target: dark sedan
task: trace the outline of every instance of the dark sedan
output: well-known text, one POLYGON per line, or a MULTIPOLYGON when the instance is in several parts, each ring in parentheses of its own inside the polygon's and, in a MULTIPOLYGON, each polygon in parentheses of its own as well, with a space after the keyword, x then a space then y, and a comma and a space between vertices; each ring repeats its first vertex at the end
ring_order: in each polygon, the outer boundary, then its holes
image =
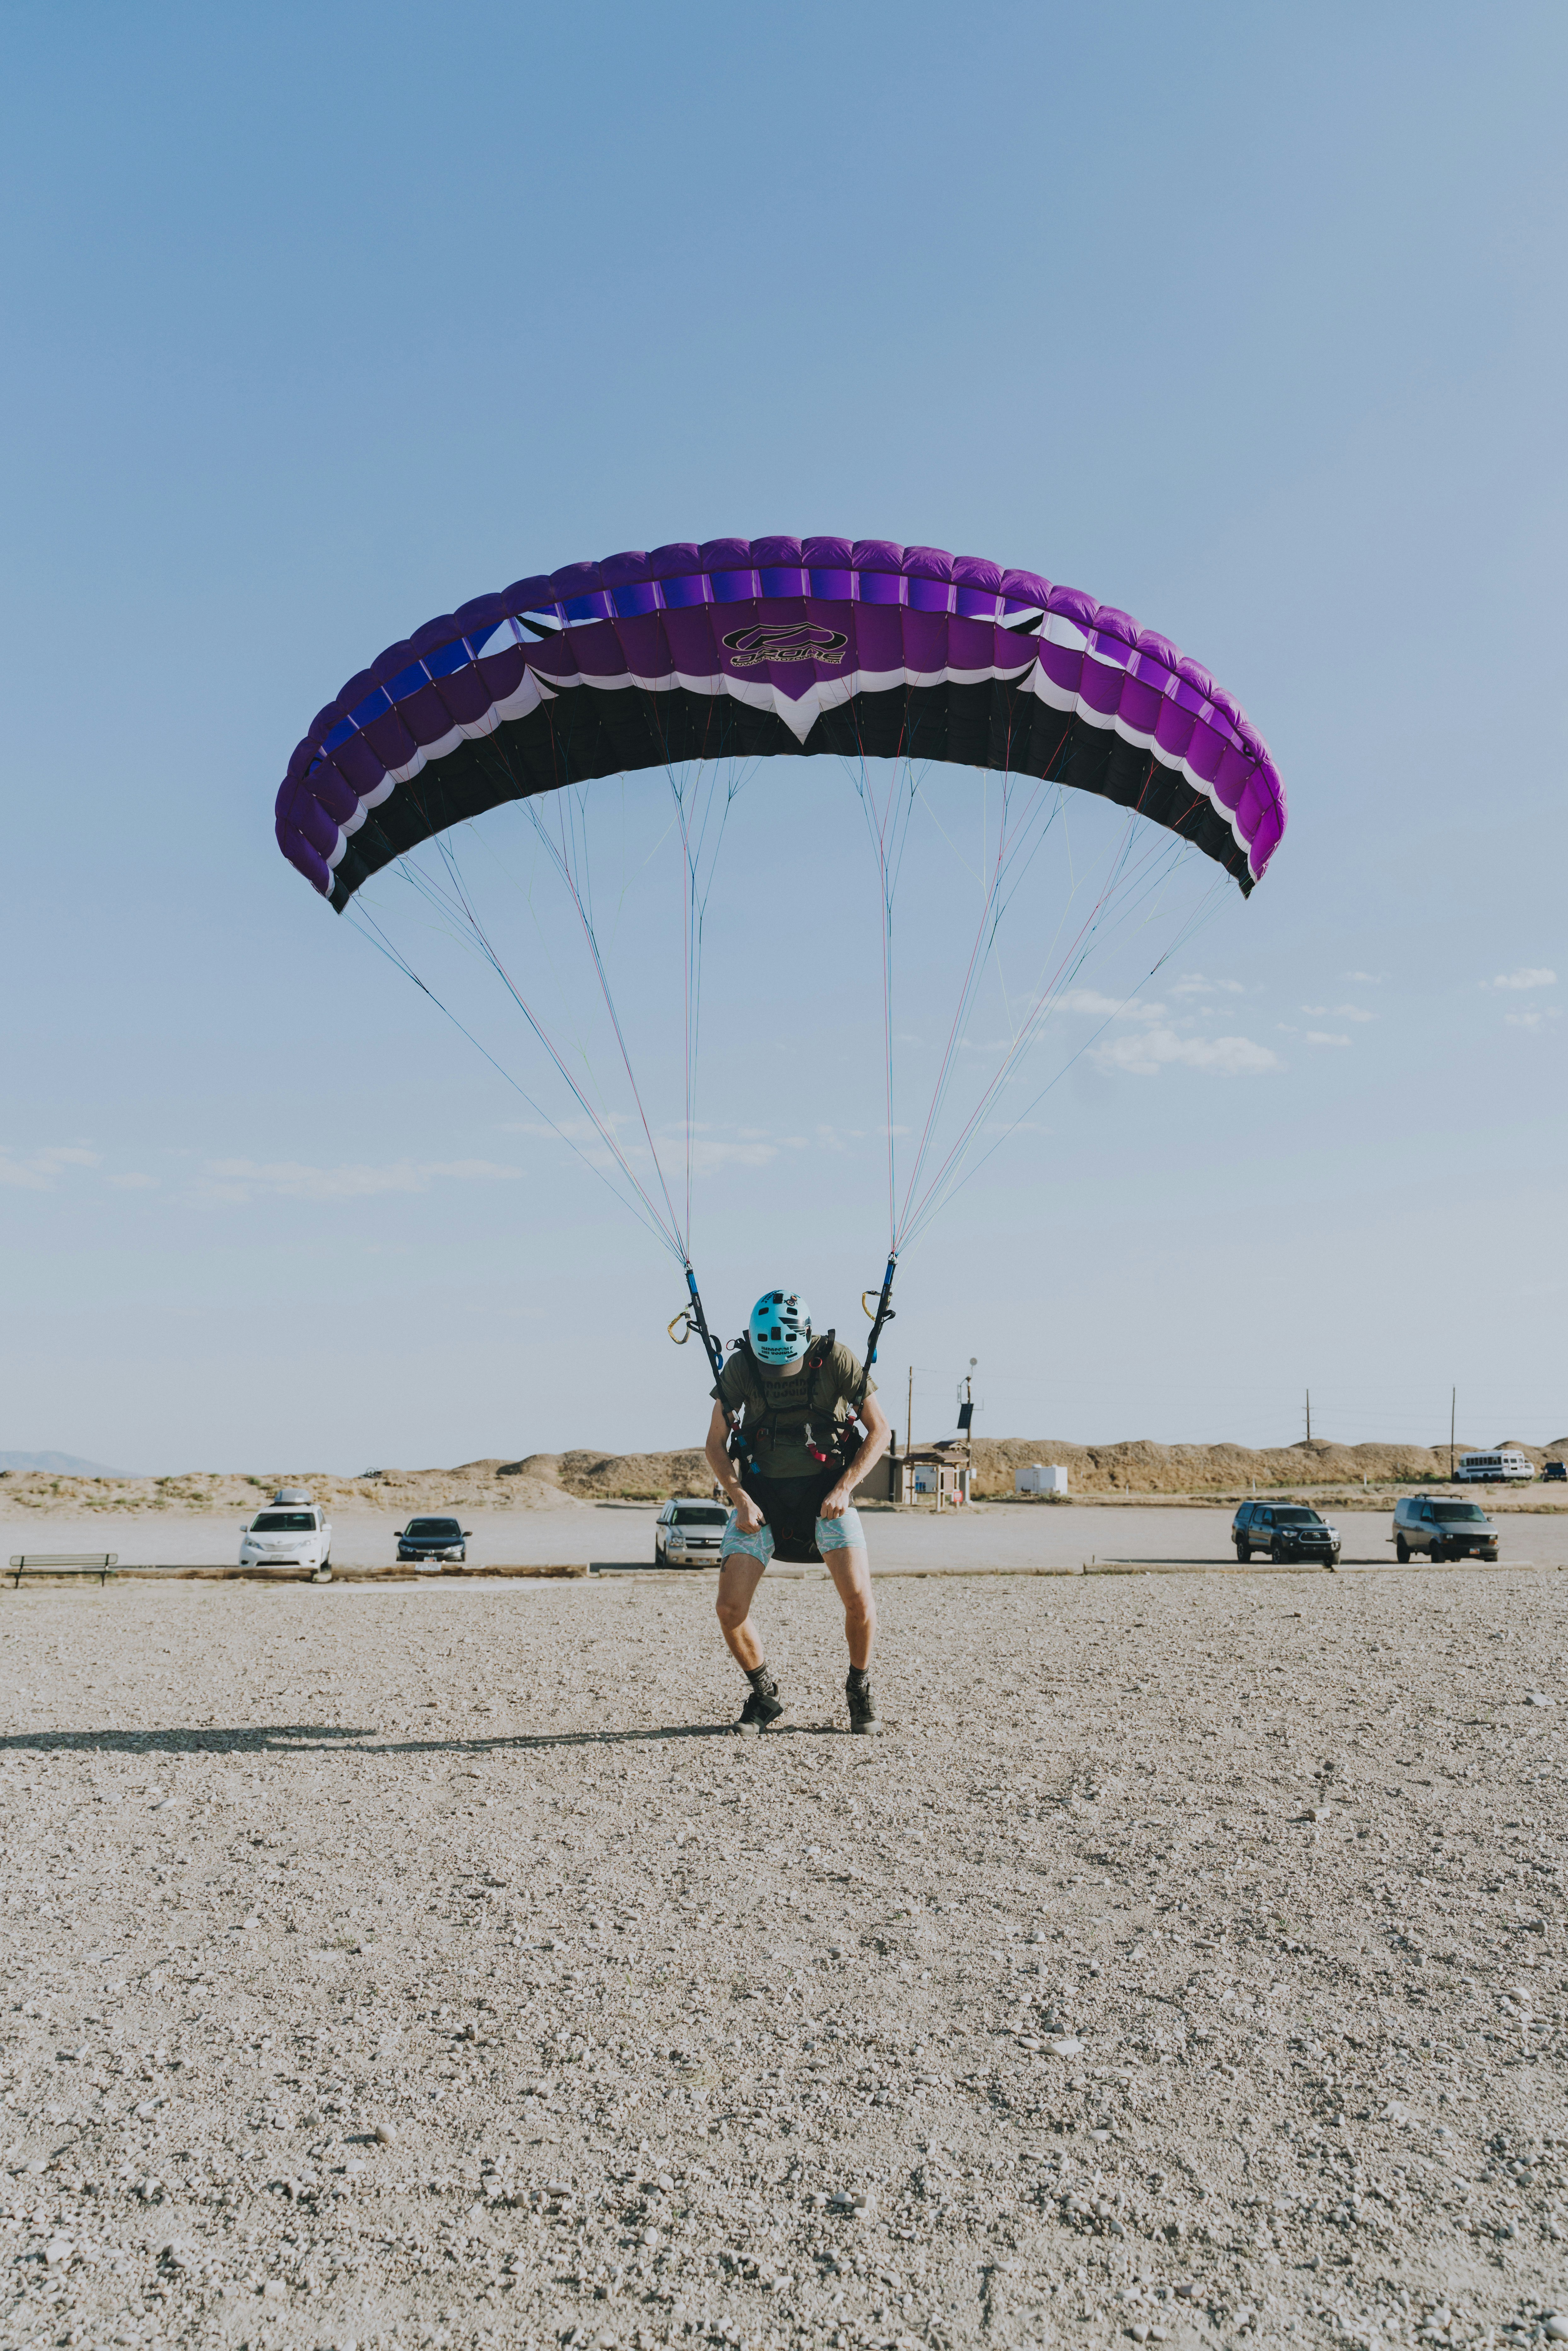
POLYGON ((462 1529, 456 1518, 423 1517, 411 1520, 398 1536, 398 1559, 400 1562, 465 1562, 465 1543, 471 1531, 462 1529))

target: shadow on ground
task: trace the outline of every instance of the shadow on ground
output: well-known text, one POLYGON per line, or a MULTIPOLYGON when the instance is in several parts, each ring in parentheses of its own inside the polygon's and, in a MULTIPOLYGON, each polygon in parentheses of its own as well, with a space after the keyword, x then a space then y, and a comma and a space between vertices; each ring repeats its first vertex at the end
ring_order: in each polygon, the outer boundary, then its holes
MULTIPOLYGON (((677 1724, 620 1729, 420 1740, 384 1738, 372 1728, 287 1724, 228 1728, 167 1728, 139 1730, 111 1729, 16 1733, 0 1738, 0 1753, 42 1756, 77 1753, 110 1755, 183 1754, 240 1752, 282 1754, 356 1752, 373 1756, 497 1755, 537 1750, 739 1736, 733 1722, 716 1724, 677 1724)), ((777 1724, 759 1735, 773 1742, 787 1738, 820 1738, 849 1735, 830 1725, 777 1724)))

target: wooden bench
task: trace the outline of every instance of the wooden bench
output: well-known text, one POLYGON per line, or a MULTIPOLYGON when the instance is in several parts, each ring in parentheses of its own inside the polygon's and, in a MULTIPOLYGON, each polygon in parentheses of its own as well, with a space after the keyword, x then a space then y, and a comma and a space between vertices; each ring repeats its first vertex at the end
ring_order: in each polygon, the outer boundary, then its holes
POLYGON ((9 1566, 14 1574, 14 1588, 19 1588, 24 1575, 98 1575, 101 1587, 118 1566, 118 1554, 38 1553, 10 1556, 9 1566))

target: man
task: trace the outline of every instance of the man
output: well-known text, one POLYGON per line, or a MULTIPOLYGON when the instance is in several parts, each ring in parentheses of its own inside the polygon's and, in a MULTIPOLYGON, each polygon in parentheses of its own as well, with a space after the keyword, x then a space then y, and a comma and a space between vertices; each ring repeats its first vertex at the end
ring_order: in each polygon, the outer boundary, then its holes
POLYGON ((809 1309, 797 1293, 770 1290, 755 1305, 746 1338, 728 1357, 716 1387, 705 1455, 732 1508, 721 1549, 717 1614, 727 1646, 752 1686, 737 1728, 755 1734, 786 1709, 749 1621, 750 1604, 769 1560, 825 1562, 843 1604, 850 1662, 846 1687, 852 1732, 877 1733, 882 1727, 870 1683, 869 1667, 875 1625, 864 1537, 852 1495, 887 1447, 890 1432, 866 1370, 831 1330, 814 1342, 809 1309))

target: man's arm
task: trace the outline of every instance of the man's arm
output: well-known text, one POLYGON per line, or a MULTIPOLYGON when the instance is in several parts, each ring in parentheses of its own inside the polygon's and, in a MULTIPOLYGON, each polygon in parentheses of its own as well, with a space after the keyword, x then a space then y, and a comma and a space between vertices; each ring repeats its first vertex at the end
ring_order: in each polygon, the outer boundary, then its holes
POLYGON ((716 1400, 705 1448, 706 1458, 714 1476, 737 1512, 739 1531, 746 1533, 757 1532, 765 1522, 759 1508, 739 1483, 727 1450, 728 1421, 725 1406, 716 1400))
POLYGON ((819 1516, 830 1518, 841 1517, 851 1505, 854 1489, 886 1451, 891 1431, 874 1394, 868 1394, 859 1410, 867 1430, 867 1436, 846 1471, 819 1504, 819 1516))

